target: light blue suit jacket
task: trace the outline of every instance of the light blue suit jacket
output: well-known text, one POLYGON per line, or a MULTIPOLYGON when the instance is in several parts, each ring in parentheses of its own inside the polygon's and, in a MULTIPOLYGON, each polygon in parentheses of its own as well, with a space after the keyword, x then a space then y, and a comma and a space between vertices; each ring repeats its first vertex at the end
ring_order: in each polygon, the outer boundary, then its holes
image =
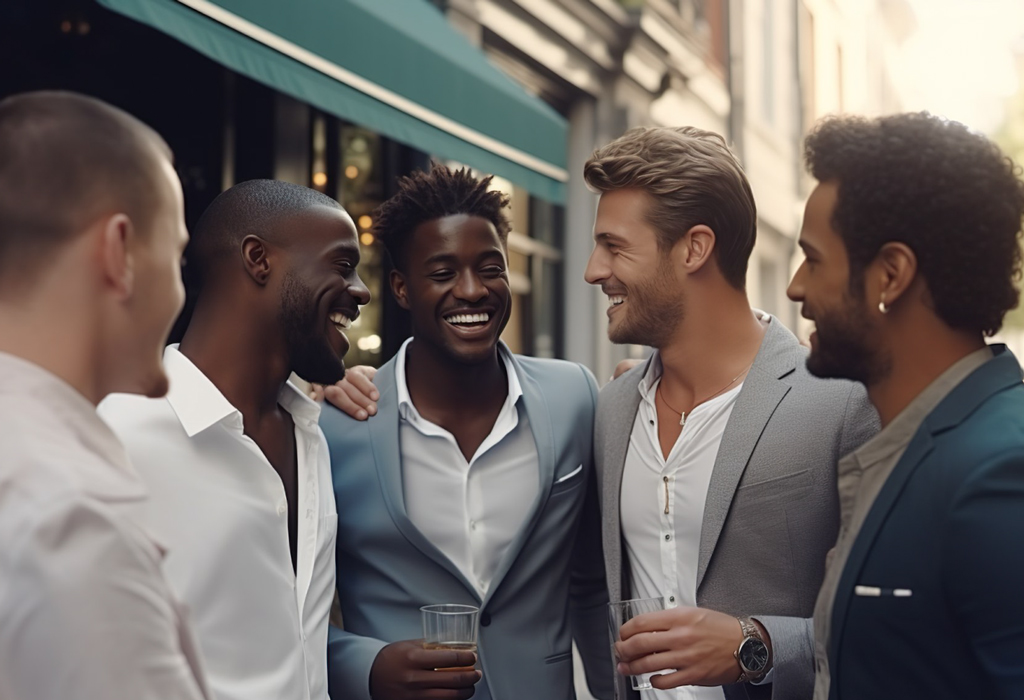
POLYGON ((590 689, 598 698, 612 698, 612 664, 607 632, 607 602, 591 441, 597 394, 596 382, 587 370, 573 363, 512 356, 523 393, 518 407, 526 411, 537 449, 542 488, 524 526, 513 541, 483 600, 454 564, 413 525, 407 514, 403 495, 398 404, 394 360, 383 366, 374 379, 380 393, 377 416, 361 423, 332 408, 324 409, 320 423, 329 443, 338 513, 337 584, 345 631, 331 627, 328 651, 330 696, 347 700, 369 700, 369 672, 378 652, 388 643, 422 637, 420 606, 441 602, 480 606, 479 655, 483 676, 473 697, 483 700, 573 700, 572 638, 583 655, 590 689), (581 472, 559 482, 582 466, 581 472))

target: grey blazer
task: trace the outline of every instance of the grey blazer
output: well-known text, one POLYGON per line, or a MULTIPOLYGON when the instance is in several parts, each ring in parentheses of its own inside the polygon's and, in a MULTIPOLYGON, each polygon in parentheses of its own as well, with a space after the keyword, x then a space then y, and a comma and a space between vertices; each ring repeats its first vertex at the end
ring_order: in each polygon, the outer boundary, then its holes
POLYGON ((435 603, 466 603, 480 607, 479 656, 483 677, 476 687, 475 700, 574 700, 572 639, 582 654, 591 691, 602 700, 612 698, 611 654, 607 641, 607 591, 602 564, 596 482, 593 473, 592 434, 598 387, 589 371, 574 363, 512 356, 523 392, 518 408, 526 413, 537 446, 541 488, 528 519, 510 546, 483 600, 457 567, 412 524, 406 512, 402 479, 399 420, 394 359, 381 368, 374 379, 380 394, 377 415, 365 422, 357 422, 332 407, 325 407, 320 423, 330 447, 333 481, 338 511, 337 588, 345 630, 331 627, 327 651, 330 697, 348 700, 369 700, 369 671, 379 650, 391 642, 422 637, 420 606, 435 603))
MULTIPOLYGON (((772 698, 776 700, 802 700, 813 695, 813 634, 810 619, 824 574, 826 554, 836 543, 839 521, 836 462, 878 431, 878 418, 861 385, 846 381, 816 379, 805 367, 806 350, 779 320, 772 318, 727 424, 712 473, 703 517, 697 575, 697 604, 701 607, 758 618, 771 635, 774 653, 773 683, 764 686, 736 685, 726 687, 727 698, 772 698)), ((620 519, 620 489, 628 447, 641 398, 638 387, 650 362, 638 366, 601 390, 595 432, 595 456, 602 504, 604 556, 611 600, 629 598, 629 568, 624 560, 620 519)), ((621 681, 616 688, 625 695, 621 681)))

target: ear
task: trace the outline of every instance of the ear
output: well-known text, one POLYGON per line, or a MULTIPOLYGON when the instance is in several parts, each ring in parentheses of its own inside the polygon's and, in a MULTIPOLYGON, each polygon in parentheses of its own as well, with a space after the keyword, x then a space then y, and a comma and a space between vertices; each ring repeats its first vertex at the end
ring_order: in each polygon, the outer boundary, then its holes
MULTIPOLYGON (((915 281, 918 265, 916 255, 910 247, 900 242, 890 242, 882 245, 871 266, 873 276, 877 282, 876 293, 878 297, 877 302, 884 302, 886 307, 891 307, 901 298, 906 296, 907 291, 915 281)), ((868 299, 874 304, 876 299, 868 299)))
POLYGON ((270 275, 269 251, 266 242, 257 236, 251 234, 244 237, 240 246, 243 264, 250 277, 260 286, 266 285, 270 275))
POLYGON ((679 256, 678 264, 688 273, 692 274, 704 267, 711 258, 716 242, 716 236, 711 228, 703 224, 698 224, 687 231, 686 235, 678 242, 673 250, 673 254, 679 256))
POLYGON ((106 280, 116 292, 119 299, 125 300, 132 296, 134 289, 134 277, 135 259, 133 250, 136 234, 131 220, 127 215, 118 213, 101 224, 102 228, 100 233, 101 259, 102 270, 106 280))
POLYGON ((400 307, 408 311, 410 307, 408 301, 406 280, 403 274, 394 268, 390 273, 389 278, 390 287, 393 295, 400 307))

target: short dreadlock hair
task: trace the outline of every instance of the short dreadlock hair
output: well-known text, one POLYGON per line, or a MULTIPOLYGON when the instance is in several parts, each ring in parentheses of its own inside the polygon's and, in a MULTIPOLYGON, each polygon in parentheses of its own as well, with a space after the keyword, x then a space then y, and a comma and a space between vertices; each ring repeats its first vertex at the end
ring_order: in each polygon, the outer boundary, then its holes
POLYGON ((488 190, 493 178, 489 176, 478 179, 466 168, 455 170, 435 163, 428 172, 417 171, 409 176, 400 178, 398 192, 376 210, 374 232, 383 243, 394 266, 401 271, 407 271, 406 251, 413 231, 423 223, 459 214, 481 217, 493 224, 503 245, 507 242, 510 224, 503 210, 509 203, 509 197, 501 192, 488 190))
POLYGON ((908 113, 877 118, 833 117, 821 122, 805 142, 805 161, 816 180, 836 182, 839 190, 831 224, 843 240, 849 259, 851 293, 863 294, 863 272, 886 242, 902 242, 913 250, 939 316, 949 327, 992 335, 1000 329, 1006 312, 1018 305, 1017 283, 1021 274, 1020 234, 1024 209, 1024 183, 1020 178, 1021 171, 994 143, 957 122, 947 121, 925 113, 908 113))

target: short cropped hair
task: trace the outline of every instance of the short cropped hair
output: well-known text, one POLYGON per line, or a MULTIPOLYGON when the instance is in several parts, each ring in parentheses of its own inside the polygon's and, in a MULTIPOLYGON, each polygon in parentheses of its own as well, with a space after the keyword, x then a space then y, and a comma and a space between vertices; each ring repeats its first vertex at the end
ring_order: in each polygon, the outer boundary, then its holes
POLYGON ((161 159, 172 160, 171 150, 155 131, 127 113, 97 99, 74 93, 45 91, 15 95, 0 101, 0 282, 15 286, 34 277, 48 256, 105 213, 123 212, 130 216, 142 236, 148 231, 158 198, 158 166, 161 159))
POLYGON ((650 196, 653 203, 647 213, 647 221, 658 233, 659 249, 668 251, 693 227, 700 224, 710 227, 716 235, 714 254, 723 276, 735 289, 744 289, 748 263, 755 243, 757 219, 756 206, 750 186, 739 162, 720 135, 692 127, 637 127, 609 144, 596 150, 584 166, 584 178, 590 187, 600 193, 636 188, 650 196))
POLYGON ((278 180, 256 179, 239 183, 218 195, 201 216, 195 227, 186 255, 187 264, 185 270, 186 284, 190 291, 198 291, 211 270, 234 254, 245 236, 252 234, 271 242, 277 243, 273 225, 284 216, 314 207, 343 208, 337 201, 325 194, 306 187, 278 180))
POLYGON ((479 217, 491 221, 503 245, 507 243, 510 224, 503 210, 509 204, 509 196, 489 189, 493 176, 477 178, 466 168, 455 170, 435 163, 428 172, 418 171, 399 180, 398 192, 376 210, 374 231, 384 245, 394 266, 401 271, 408 271, 406 252, 413 231, 423 223, 459 214, 479 217))
POLYGON ((939 316, 950 327, 992 335, 1000 329, 1006 312, 1018 305, 1017 283, 1021 274, 1020 230, 1024 213, 1024 183, 1020 180, 1021 171, 994 143, 957 122, 947 121, 923 112, 876 118, 836 117, 823 120, 805 141, 805 161, 812 175, 821 182, 836 182, 839 191, 831 223, 844 242, 849 260, 851 292, 863 293, 863 271, 887 242, 902 242, 913 250, 939 316))

